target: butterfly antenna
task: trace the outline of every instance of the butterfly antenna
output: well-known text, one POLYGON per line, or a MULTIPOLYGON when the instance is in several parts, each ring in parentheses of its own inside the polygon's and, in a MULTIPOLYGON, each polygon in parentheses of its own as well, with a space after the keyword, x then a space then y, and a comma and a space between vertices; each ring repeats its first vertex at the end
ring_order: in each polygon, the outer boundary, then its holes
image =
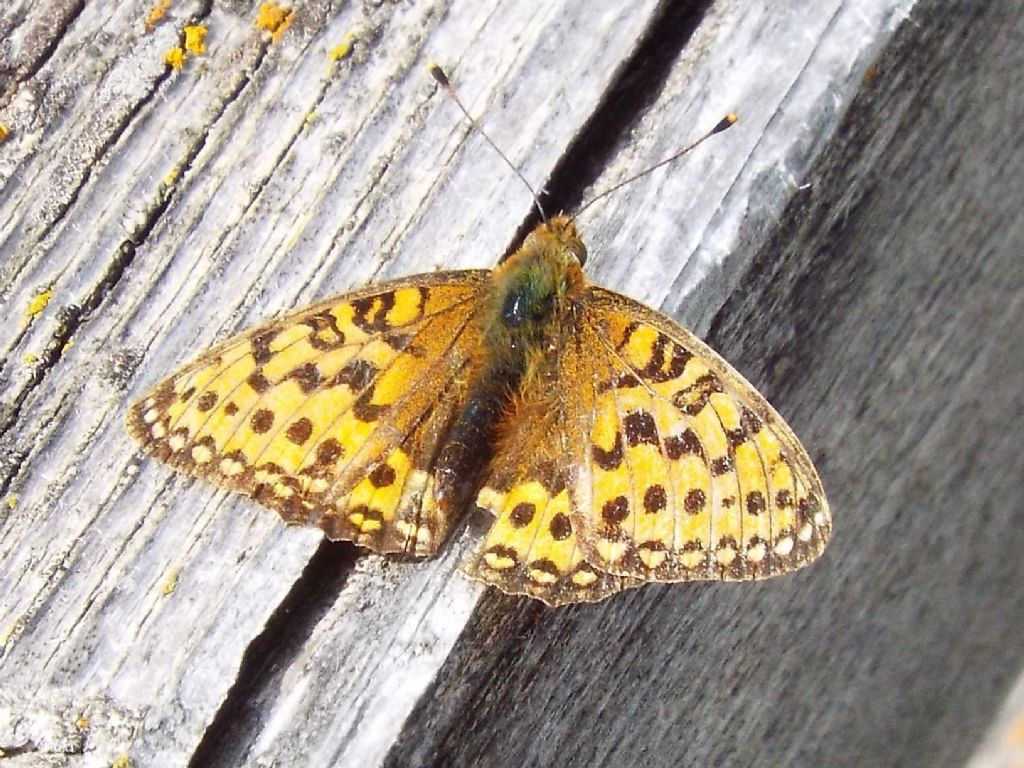
POLYGON ((487 134, 477 120, 473 118, 458 96, 452 84, 444 71, 438 64, 432 62, 427 65, 431 75, 458 107, 474 129, 479 133, 522 182, 527 188, 532 196, 534 205, 540 214, 542 220, 547 221, 547 217, 540 202, 537 192, 521 172, 487 134))
POLYGON ((679 159, 713 136, 726 130, 738 121, 738 116, 734 113, 729 113, 716 124, 713 128, 679 151, 655 164, 621 181, 602 191, 580 206, 572 216, 570 220, 575 221, 584 211, 598 201, 610 195, 625 186, 679 159))

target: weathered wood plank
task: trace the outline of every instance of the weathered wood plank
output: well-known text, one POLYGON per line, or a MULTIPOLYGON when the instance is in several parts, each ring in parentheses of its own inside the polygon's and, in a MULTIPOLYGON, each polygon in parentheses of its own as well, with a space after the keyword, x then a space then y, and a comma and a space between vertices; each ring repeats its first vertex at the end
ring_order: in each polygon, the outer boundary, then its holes
MULTIPOLYGON (((642 31, 653 1, 621 11, 614 3, 547 5, 540 11, 511 4, 426 4, 332 9, 313 4, 296 7, 296 22, 278 44, 253 29, 252 14, 221 7, 180 6, 150 34, 141 25, 147 6, 87 7, 56 28, 53 56, 14 91, 1 116, 12 132, 5 146, 2 246, 6 254, 3 339, 4 487, 18 502, 3 521, 4 692, 16 724, 46 721, 56 700, 63 716, 110 699, 136 732, 102 741, 104 717, 95 717, 81 751, 110 760, 125 750, 140 764, 179 764, 189 757, 234 680, 243 652, 297 578, 319 543, 315 532, 288 530, 252 505, 174 478, 151 462, 139 463, 121 425, 126 400, 225 331, 293 304, 394 271, 485 263, 505 247, 530 204, 518 183, 475 147, 463 152, 467 129, 451 105, 437 98, 422 66, 426 53, 443 56, 460 76, 463 56, 479 63, 460 79, 473 107, 498 119, 495 135, 529 174, 543 178, 642 31), (161 60, 187 18, 209 27, 208 52, 169 76, 161 60), (559 87, 546 82, 566 30, 584 31, 559 87), (27 328, 16 321, 42 286, 53 286, 54 300, 27 328), (332 71, 325 53, 355 32, 355 52, 332 71), (87 40, 110 45, 98 68, 87 40), (484 258, 459 246, 470 231, 484 258), (563 108, 560 94, 571 86, 576 112, 563 108), (553 97, 537 106, 538 91, 553 97)), ((375 625, 354 609, 346 611, 353 650, 366 635, 390 645, 406 631, 397 617, 416 617, 437 601, 438 586, 409 569, 397 580, 374 562, 347 575, 347 600, 388 606, 375 625)), ((356 654, 334 646, 354 703, 364 693, 384 704, 396 730, 402 714, 356 654)), ((31 16, 12 33, 16 51, 40 29, 31 16)), ((14 725, 2 741, 8 750, 48 742, 40 733, 21 743, 14 725)), ((424 686, 446 651, 443 642, 429 658, 424 686)), ((435 572, 451 579, 452 562, 435 572)))
MULTIPOLYGON (((276 45, 252 31, 252 14, 198 5, 171 9, 175 20, 147 35, 140 23, 149 8, 86 6, 54 34, 56 52, 0 108, 16 143, 0 145, 0 246, 5 254, 2 402, 11 406, 3 436, 3 474, 20 501, 2 522, 0 631, 11 629, 3 648, 4 703, 43 695, 42 713, 96 710, 94 730, 76 750, 106 758, 128 750, 139 764, 178 764, 206 737, 195 763, 375 764, 387 750, 414 701, 435 675, 481 592, 453 572, 464 538, 437 562, 413 567, 360 556, 349 546, 320 546, 315 533, 282 529, 273 516, 135 458, 119 424, 126 400, 213 339, 280 310, 376 277, 442 266, 483 266, 504 249, 529 210, 528 196, 430 88, 419 64, 429 54, 449 65, 472 108, 531 179, 550 178, 556 204, 578 200, 596 165, 610 179, 662 156, 733 106, 744 114, 741 126, 685 163, 614 197, 584 218, 598 279, 668 308, 703 331, 726 299, 775 263, 762 257, 783 207, 797 194, 825 221, 831 188, 817 177, 811 190, 797 190, 838 123, 865 70, 910 2, 777 6, 719 3, 689 39, 687 8, 567 2, 537 11, 513 4, 299 5, 294 26, 276 45), (660 98, 637 125, 611 120, 612 146, 593 150, 611 110, 598 102, 637 45, 649 54, 661 44, 685 53, 645 83, 645 59, 631 61, 645 90, 667 81, 660 98), (208 23, 210 52, 168 79, 159 61, 189 13, 208 23), (108 69, 90 70, 91 42, 113 28, 112 50, 133 52, 108 69), (26 331, 14 323, 39 287, 54 283, 56 299, 26 331), (331 75, 325 53, 355 29, 361 42, 331 75), (25 353, 45 350, 42 375, 18 363, 25 353), (57 307, 96 304, 96 308, 62 323, 57 307), (26 107, 24 94, 35 89, 46 109, 26 107), (127 239, 139 241, 130 260, 118 248, 127 239), (654 19, 654 39, 638 42, 654 19), (754 72, 730 63, 756 60, 754 72), (630 141, 613 140, 630 125, 630 141)), ((426 704, 407 726, 396 764, 457 763, 467 755, 543 760, 554 732, 576 723, 577 735, 559 736, 567 761, 597 755, 628 762, 630 744, 621 727, 600 738, 580 715, 587 707, 611 723, 650 703, 650 687, 608 712, 625 679, 643 678, 643 657, 628 650, 606 669, 608 685, 583 684, 578 660, 608 657, 609 634, 631 650, 645 631, 660 640, 670 700, 643 729, 668 758, 691 735, 671 729, 688 699, 675 658, 701 639, 680 641, 670 627, 740 625, 717 643, 732 649, 750 625, 732 615, 817 595, 819 580, 852 576, 816 571, 787 587, 766 585, 749 592, 649 589, 603 606, 536 619, 534 606, 488 595, 431 699, 445 693, 452 709, 426 704), (568 689, 586 694, 555 716, 541 707, 496 708, 472 699, 473 687, 507 700, 556 701, 568 689), (522 659, 506 670, 503 658, 478 657, 499 649, 522 659), (539 638, 533 648, 502 637, 502 631, 539 638), (567 686, 527 689, 530 675, 567 686), (538 670, 539 657, 561 660, 538 670)), ((809 445, 825 445, 830 470, 843 423, 831 425, 819 379, 801 383, 783 368, 807 322, 820 346, 837 325, 820 319, 828 292, 799 316, 777 283, 727 310, 779 329, 751 340, 719 321, 715 337, 803 429, 809 445)), ((756 678, 771 640, 789 637, 774 614, 761 622, 763 642, 745 646, 738 679, 756 678)), ((783 258, 776 270, 788 286, 816 263, 810 246, 805 258, 783 258)), ((792 670, 799 657, 787 653, 776 671, 792 670)), ((840 473, 827 487, 853 485, 840 473)), ((791 692, 813 703, 813 690, 791 692)))
POLYGON ((919 3, 872 71, 826 152, 806 175, 772 237, 756 249, 712 323, 709 337, 774 398, 818 457, 835 516, 835 536, 822 562, 790 579, 760 584, 646 588, 602 605, 555 612, 487 594, 441 673, 412 716, 387 764, 399 765, 702 765, 962 765, 1024 662, 1023 528, 1021 522, 1024 283, 1024 188, 1019 123, 1024 111, 1024 23, 1012 2, 968 7, 952 2, 919 3))
MULTIPOLYGON (((766 237, 771 222, 797 185, 787 177, 769 187, 764 178, 777 179, 778 154, 751 149, 765 138, 757 123, 767 124, 784 106, 794 105, 794 115, 775 119, 780 136, 788 135, 795 126, 811 120, 810 134, 826 138, 838 118, 832 93, 841 86, 855 92, 871 58, 872 45, 877 46, 892 22, 892 9, 876 8, 873 28, 861 12, 841 14, 836 7, 822 9, 816 29, 834 34, 825 40, 808 35, 799 56, 791 56, 788 82, 775 68, 756 78, 723 65, 736 49, 775 51, 790 32, 781 20, 772 34, 766 33, 764 9, 747 9, 742 14, 727 6, 707 20, 691 44, 704 55, 680 62, 650 120, 650 131, 633 134, 630 146, 638 154, 609 171, 609 180, 627 169, 641 167, 677 148, 697 125, 714 123, 724 110, 721 103, 708 103, 700 94, 713 94, 713 101, 745 105, 743 124, 722 140, 724 150, 736 140, 734 165, 729 167, 730 153, 710 150, 694 156, 690 162, 637 186, 648 197, 647 210, 669 221, 658 226, 637 227, 629 259, 614 259, 615 247, 592 237, 592 261, 597 274, 609 268, 647 276, 648 299, 677 281, 680 294, 689 274, 694 282, 706 276, 713 263, 732 250, 726 243, 742 229, 746 248, 766 237), (707 239, 698 236, 670 256, 646 245, 665 236, 666 228, 685 238, 690 227, 711 232, 707 239), (701 189, 705 196, 680 215, 672 208, 691 202, 687 189, 701 189), (829 92, 829 111, 806 111, 822 97, 818 88, 829 92), (808 59, 816 59, 823 68, 802 85, 808 59), (744 217, 756 189, 757 215, 744 217), (650 250, 668 265, 642 262, 650 250), (737 190, 729 206, 721 203, 730 187, 737 190), (748 122, 756 126, 742 134, 748 122)), ((432 619, 420 620, 419 647, 385 652, 376 660, 381 689, 391 693, 367 713, 346 705, 352 701, 346 663, 338 658, 336 647, 350 647, 352 630, 347 614, 353 598, 342 595, 334 607, 324 609, 323 617, 298 653, 284 657, 281 669, 266 672, 264 680, 247 693, 260 699, 226 711, 216 744, 203 751, 203 764, 230 764, 256 759, 287 762, 310 759, 319 764, 358 764, 360 752, 377 737, 381 713, 391 711, 388 705, 405 697, 403 679, 414 680, 414 691, 422 674, 421 657, 437 647, 442 631, 432 619)), ((791 159, 793 175, 810 159, 799 132, 788 145, 800 154, 791 159)), ((602 226, 603 216, 596 213, 583 222, 588 229, 602 226)), ((594 128, 581 142, 600 136, 601 127, 594 128)), ((605 240, 614 240, 614 227, 606 224, 605 240)), ((452 614, 452 606, 446 603, 436 615, 452 614)), ((439 564, 447 574, 452 562, 443 559, 439 564)), ((624 213, 623 226, 637 217, 624 213)), ((559 194, 558 171, 552 189, 559 194)), ((674 19, 676 27, 685 27, 685 20, 674 19)), ((579 168, 563 173, 580 177, 579 168)), ((732 274, 719 266, 717 276, 732 274)), ((469 545, 458 541, 455 551, 469 545)), ((562 194, 581 194, 579 188, 562 194)))

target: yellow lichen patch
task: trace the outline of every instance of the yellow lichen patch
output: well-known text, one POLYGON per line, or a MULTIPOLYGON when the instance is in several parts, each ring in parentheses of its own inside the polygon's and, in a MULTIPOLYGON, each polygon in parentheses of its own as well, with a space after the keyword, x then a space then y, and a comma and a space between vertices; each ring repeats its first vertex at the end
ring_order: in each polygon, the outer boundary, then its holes
POLYGON ((0 635, 0 648, 5 648, 11 641, 15 635, 21 632, 24 628, 24 618, 19 618, 10 624, 0 635))
POLYGON ((88 730, 91 726, 91 722, 88 716, 84 714, 80 714, 74 721, 74 725, 78 730, 83 731, 88 730))
POLYGON ((277 43, 294 20, 294 14, 292 10, 284 8, 272 2, 266 2, 261 4, 257 12, 255 24, 257 28, 271 33, 271 38, 273 42, 277 43))
POLYGON ((185 60, 185 50, 181 47, 176 47, 167 51, 164 56, 164 63, 172 69, 179 70, 183 67, 185 60))
POLYGON ((16 507, 18 502, 18 498, 16 494, 12 494, 7 497, 7 505, 10 510, 14 510, 16 507))
POLYGON ((176 165, 169 170, 161 180, 161 184, 165 187, 171 187, 176 183, 180 175, 180 168, 176 165))
POLYGON ((159 0, 150 10, 145 20, 145 26, 150 32, 163 19, 167 11, 171 7, 172 0, 159 0))
POLYGON ((125 755, 121 755, 111 764, 111 768, 133 768, 133 763, 129 756, 125 755))
POLYGON ((23 318, 26 324, 30 322, 43 312, 53 297, 54 293, 53 287, 49 286, 37 292, 30 301, 24 313, 23 318))
POLYGON ((354 44, 357 39, 355 33, 350 32, 345 34, 341 42, 329 50, 327 56, 332 63, 337 62, 347 57, 351 54, 354 44))
POLYGON ((181 571, 180 567, 173 567, 168 573, 160 587, 160 591, 162 595, 167 596, 171 595, 176 589, 181 571))
POLYGON ((39 361, 39 357, 35 354, 30 352, 25 354, 22 359, 25 364, 29 365, 33 365, 39 361))
POLYGON ((206 49, 205 40, 209 30, 204 26, 200 25, 186 25, 183 30, 184 38, 184 49, 189 53, 199 55, 205 53, 206 49))

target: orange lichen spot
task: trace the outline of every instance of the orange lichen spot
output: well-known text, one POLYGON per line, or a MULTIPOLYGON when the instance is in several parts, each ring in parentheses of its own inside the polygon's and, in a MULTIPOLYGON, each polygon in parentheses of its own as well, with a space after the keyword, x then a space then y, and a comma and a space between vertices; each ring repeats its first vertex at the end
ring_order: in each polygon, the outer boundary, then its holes
POLYGON ((0 141, 5 140, 10 134, 10 129, 4 124, 0 122, 0 141))
POLYGON ((24 321, 26 324, 30 322, 44 310, 54 295, 52 286, 40 291, 33 297, 24 313, 24 321))
POLYGON ((173 69, 179 70, 183 67, 185 58, 185 52, 183 48, 179 47, 175 47, 164 54, 164 63, 169 67, 173 69))
POLYGON ((294 17, 293 11, 282 7, 272 2, 265 2, 259 7, 255 24, 257 28, 271 33, 272 42, 278 42, 292 22, 294 17))
POLYGON ((206 52, 205 39, 209 29, 200 25, 186 25, 183 30, 184 36, 184 48, 188 53, 197 54, 202 54, 206 52))
POLYGON ((151 9, 145 20, 145 26, 150 32, 162 20, 171 4, 171 0, 159 0, 151 9))
POLYGON ((345 34, 341 42, 328 51, 328 57, 331 62, 336 62, 348 57, 351 53, 357 37, 354 33, 350 32, 345 34))

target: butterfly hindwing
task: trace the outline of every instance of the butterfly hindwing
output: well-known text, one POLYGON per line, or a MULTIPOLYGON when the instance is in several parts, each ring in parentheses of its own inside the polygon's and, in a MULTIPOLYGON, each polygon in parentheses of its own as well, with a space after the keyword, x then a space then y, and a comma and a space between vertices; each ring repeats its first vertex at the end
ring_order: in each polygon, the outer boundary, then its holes
POLYGON ((671 320, 619 294, 593 287, 580 300, 577 353, 565 364, 579 367, 582 392, 579 399, 576 473, 571 488, 574 527, 586 559, 598 569, 647 581, 725 580, 762 578, 796 569, 815 558, 827 542, 831 527, 828 509, 818 476, 797 438, 760 394, 712 350, 671 320))
POLYGON ((573 528, 573 513, 568 484, 573 472, 573 454, 566 442, 565 400, 572 395, 558 378, 542 375, 534 378, 533 387, 520 394, 510 411, 511 417, 476 503, 495 518, 482 544, 464 570, 471 576, 511 594, 525 594, 553 605, 599 600, 629 585, 633 580, 599 570, 586 561, 573 528))
POLYGON ((432 494, 431 466, 437 452, 441 432, 460 400, 462 381, 480 342, 478 324, 473 322, 488 272, 458 271, 418 276, 335 297, 223 342, 168 379, 132 407, 128 417, 129 430, 151 454, 180 470, 243 493, 278 511, 288 522, 319 524, 331 538, 353 540, 376 551, 431 554, 447 536, 453 522, 440 514, 432 494))

